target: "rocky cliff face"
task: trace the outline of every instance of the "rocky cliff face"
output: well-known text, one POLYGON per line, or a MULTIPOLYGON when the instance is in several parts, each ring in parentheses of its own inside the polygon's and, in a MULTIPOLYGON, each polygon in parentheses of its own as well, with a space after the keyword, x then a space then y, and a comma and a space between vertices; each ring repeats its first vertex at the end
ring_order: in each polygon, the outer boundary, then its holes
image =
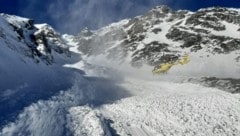
MULTIPOLYGON (((15 100, 23 105, 28 103, 27 99, 30 101, 39 98, 45 98, 53 93, 55 93, 59 90, 71 86, 71 80, 74 74, 70 69, 62 67, 65 63, 75 63, 76 60, 71 59, 72 55, 69 50, 69 45, 66 43, 64 38, 51 27, 46 24, 38 25, 34 24, 33 20, 12 15, 0 14, 0 84, 0 92, 1 104, 10 99, 14 99, 15 100), (39 93, 43 90, 47 91, 44 93, 39 93), (26 99, 25 96, 29 96, 26 99)), ((16 108, 18 104, 8 104, 4 103, 6 104, 0 108, 1 111, 14 110, 14 106, 16 108)))
POLYGON ((46 24, 39 25, 35 25, 33 20, 16 16, 13 15, 1 14, 0 19, 1 17, 1 23, 5 25, 0 25, 0 31, 1 41, 6 42, 4 43, 13 50, 14 50, 23 55, 26 56, 30 57, 34 59, 36 63, 42 61, 47 64, 51 64, 54 63, 54 58, 53 51, 54 51, 59 54, 63 54, 67 56, 70 56, 70 51, 69 53, 68 48, 64 42, 63 38, 62 40, 60 34, 54 31, 54 29, 50 26, 46 24))
POLYGON ((204 85, 202 86, 217 88, 228 92, 235 93, 240 93, 240 79, 226 78, 207 77, 203 77, 201 78, 195 79, 197 78, 188 79, 188 82, 199 84, 204 85))
POLYGON ((194 12, 183 10, 175 11, 166 6, 157 6, 145 14, 131 19, 127 19, 110 25, 95 31, 85 30, 80 33, 75 39, 79 46, 79 50, 85 55, 92 56, 104 55, 111 60, 130 63, 134 67, 140 67, 145 64, 155 67, 167 62, 174 62, 180 59, 184 54, 188 54, 190 57, 190 64, 182 68, 178 67, 174 69, 172 73, 175 72, 175 76, 184 75, 192 78, 187 81, 195 83, 199 83, 206 86, 215 87, 234 93, 240 92, 238 83, 240 75, 239 67, 240 55, 240 10, 236 9, 217 7, 202 9, 194 12))
MULTIPOLYGON (((99 30, 90 32, 90 35, 80 35, 76 37, 76 40, 79 44, 79 50, 88 55, 109 54, 107 55, 111 58, 125 59, 125 56, 131 56, 131 64, 134 66, 140 66, 145 63, 154 66, 158 65, 167 61, 176 60, 185 53, 204 51, 209 55, 220 54, 227 54, 240 49, 240 11, 236 9, 231 9, 219 7, 201 9, 195 12, 186 11, 184 10, 174 11, 168 7, 164 6, 158 6, 141 16, 136 17, 132 19, 122 21, 108 26, 99 30)), ((238 55, 235 60, 239 60, 238 55)))

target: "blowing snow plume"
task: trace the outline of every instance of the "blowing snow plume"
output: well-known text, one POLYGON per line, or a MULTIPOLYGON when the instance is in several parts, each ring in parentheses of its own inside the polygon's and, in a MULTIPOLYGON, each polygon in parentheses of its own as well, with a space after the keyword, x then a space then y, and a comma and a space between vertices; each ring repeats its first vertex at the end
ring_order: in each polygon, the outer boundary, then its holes
POLYGON ((85 27, 89 27, 90 29, 94 29, 99 28, 108 24, 119 20, 123 18, 130 17, 139 14, 148 9, 147 5, 145 6, 144 6, 146 2, 143 3, 143 5, 137 3, 131 0, 124 0, 122 1, 118 0, 114 0, 110 1, 104 0, 96 1, 98 0, 72 0, 72 2, 67 2, 63 0, 58 0, 56 4, 56 2, 50 4, 48 12, 51 17, 52 18, 57 21, 59 23, 55 23, 58 29, 72 33, 78 33, 81 29, 85 27))
MULTIPOLYGON (((19 11, 20 15, 32 18, 38 22, 51 24, 59 31, 63 33, 68 33, 75 34, 79 32, 83 28, 87 27, 91 29, 97 29, 110 23, 118 21, 125 18, 131 18, 135 16, 143 14, 155 6, 160 5, 167 5, 175 9, 181 9, 198 10, 199 8, 213 6, 218 3, 222 3, 224 2, 212 1, 198 1, 180 0, 176 1, 172 0, 137 0, 139 1, 131 0, 113 0, 109 1, 105 0, 67 0, 69 1, 60 0, 48 1, 42 2, 34 0, 25 0, 18 2, 20 9, 16 9, 19 11)), ((231 3, 236 3, 235 1, 231 3)))
POLYGON ((24 0, 27 2, 20 2, 19 4, 24 7, 21 11, 21 14, 28 16, 40 21, 46 20, 52 25, 59 31, 65 33, 69 33, 74 34, 79 33, 80 30, 86 27, 93 29, 97 29, 110 23, 118 21, 122 19, 136 16, 142 14, 154 6, 164 4, 169 4, 173 3, 172 1, 158 0, 141 0, 137 1, 133 0, 110 0, 112 1, 104 0, 71 0, 67 1, 61 0, 48 1, 43 3, 41 2, 29 0, 24 0), (34 9, 39 9, 39 11, 31 12, 34 9), (40 18, 35 18, 37 16, 40 18))

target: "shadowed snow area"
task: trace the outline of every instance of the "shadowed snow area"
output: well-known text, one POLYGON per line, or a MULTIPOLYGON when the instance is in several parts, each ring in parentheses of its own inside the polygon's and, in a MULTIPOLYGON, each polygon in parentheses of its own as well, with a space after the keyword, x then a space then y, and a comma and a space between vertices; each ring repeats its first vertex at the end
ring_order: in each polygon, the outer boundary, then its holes
MULTIPOLYGON (((38 70, 40 76, 31 82, 35 83, 38 82, 38 84, 29 84, 32 86, 25 85, 18 87, 15 94, 13 89, 8 89, 2 93, 1 106, 1 111, 6 111, 0 114, 2 118, 3 122, 1 120, 1 130, 0 135, 3 136, 28 135, 44 136, 61 135, 71 135, 73 134, 72 117, 71 111, 76 107, 82 107, 82 112, 87 111, 83 117, 77 117, 82 119, 86 118, 84 125, 86 128, 88 123, 91 127, 95 122, 99 128, 97 131, 103 131, 105 136, 108 131, 110 132, 106 126, 104 132, 103 130, 104 124, 104 118, 100 118, 91 110, 104 104, 111 103, 122 98, 131 96, 130 92, 118 85, 122 79, 118 78, 113 79, 101 77, 97 73, 99 70, 103 74, 107 71, 100 67, 91 65, 89 70, 96 71, 94 76, 84 75, 80 66, 83 62, 80 57, 80 54, 75 50, 75 46, 70 48, 72 52, 71 61, 65 61, 69 67, 58 66, 53 65, 48 67, 44 65, 37 66, 40 70, 32 68, 30 72, 35 72, 35 76, 38 76, 38 70), (55 85, 65 85, 65 87, 61 86, 58 89, 55 85), (55 76, 51 75, 59 73, 63 75, 55 76), (74 63, 79 66, 76 68, 74 67, 74 63), (88 112, 92 112, 93 115, 88 115, 88 112), (44 72, 42 75, 42 79, 40 72, 44 72), (93 119, 86 119, 88 118, 95 118, 93 119), (51 77, 57 77, 52 79, 51 77), (47 76, 49 72, 49 77, 47 76), (38 88, 42 86, 42 88, 38 88)), ((19 80, 20 83, 29 82, 31 74, 23 69, 19 69, 27 76, 23 81, 19 80)), ((24 64, 19 64, 21 68, 25 68, 24 64)), ((84 132, 84 128, 79 131, 84 132)), ((32 67, 36 66, 33 62, 32 67)), ((95 131, 93 135, 97 134, 95 131)))
MULTIPOLYGON (((118 99, 129 96, 125 90, 118 86, 113 82, 106 79, 100 78, 86 78, 79 76, 76 80, 74 85, 70 90, 62 91, 57 95, 48 100, 41 100, 36 103, 32 104, 24 109, 24 110, 13 123, 10 123, 2 129, 1 135, 5 136, 8 135, 10 136, 15 135, 46 135, 44 136, 53 135, 70 135, 69 129, 73 129, 71 128, 68 129, 68 121, 71 118, 68 118, 68 114, 72 107, 79 106, 92 108, 103 104, 110 103, 118 99)), ((96 122, 99 120, 96 116, 97 120, 92 120, 96 122)))

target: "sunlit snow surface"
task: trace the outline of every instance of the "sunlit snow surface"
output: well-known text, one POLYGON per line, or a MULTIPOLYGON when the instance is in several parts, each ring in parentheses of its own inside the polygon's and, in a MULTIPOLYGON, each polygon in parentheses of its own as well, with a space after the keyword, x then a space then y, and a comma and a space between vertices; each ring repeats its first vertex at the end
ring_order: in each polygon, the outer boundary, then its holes
POLYGON ((239 110, 240 99, 239 95, 228 94, 216 89, 204 87, 187 83, 181 84, 165 82, 129 79, 127 83, 123 83, 123 85, 130 90, 134 91, 135 95, 129 98, 123 99, 113 104, 105 105, 100 108, 100 109, 106 117, 113 121, 112 126, 120 135, 145 135, 143 136, 152 135, 224 135, 240 135, 240 125, 239 118, 240 108, 239 110))

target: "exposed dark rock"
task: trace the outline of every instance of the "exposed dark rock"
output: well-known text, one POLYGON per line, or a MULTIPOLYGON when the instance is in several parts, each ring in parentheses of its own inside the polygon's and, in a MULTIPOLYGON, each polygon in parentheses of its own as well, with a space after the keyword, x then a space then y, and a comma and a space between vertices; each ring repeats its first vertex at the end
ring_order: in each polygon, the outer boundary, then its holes
POLYGON ((166 55, 162 55, 162 52, 169 52, 169 50, 167 48, 169 45, 165 43, 160 43, 156 41, 153 41, 152 43, 146 44, 144 48, 140 50, 138 50, 131 56, 133 57, 132 64, 135 64, 135 61, 138 65, 138 63, 143 61, 150 65, 154 65, 153 66, 160 64, 158 63, 164 63, 170 60, 174 59, 173 55, 168 54, 166 55), (157 59, 159 60, 155 60, 153 59, 155 58, 151 57, 155 55, 161 55, 161 58, 157 59))
POLYGON ((216 88, 232 93, 240 93, 240 79, 226 78, 209 77, 203 77, 199 79, 189 79, 189 81, 193 83, 198 83, 199 85, 199 83, 207 87, 212 87, 216 88))
POLYGON ((218 13, 213 13, 213 16, 215 16, 221 20, 223 20, 230 23, 240 24, 240 15, 236 14, 234 15, 230 14, 218 13))
MULTIPOLYGON (((33 39, 36 41, 34 41, 37 45, 37 49, 38 47, 39 46, 44 46, 42 47, 41 47, 41 51, 38 50, 37 54, 44 60, 45 60, 47 64, 52 64, 53 62, 53 58, 51 54, 52 50, 51 52, 51 47, 49 45, 45 36, 43 32, 39 33, 34 35, 35 38, 33 39)), ((34 49, 33 51, 35 51, 34 49)))
POLYGON ((24 39, 23 29, 16 26, 12 24, 10 24, 13 28, 13 29, 17 34, 18 32, 19 37, 18 35, 19 40, 24 39))
POLYGON ((179 22, 174 25, 174 26, 178 26, 179 25, 183 22, 181 21, 179 21, 179 22))
POLYGON ((166 14, 172 12, 172 9, 165 5, 161 6, 157 8, 160 8, 162 12, 166 14))
POLYGON ((6 37, 6 36, 3 30, 0 28, 0 37, 5 39, 6 37))
POLYGON ((211 28, 217 31, 222 31, 226 29, 224 25, 220 23, 220 19, 216 16, 210 15, 209 16, 207 11, 199 11, 189 17, 186 21, 186 25, 190 25, 189 24, 196 26, 196 25, 200 25, 207 28, 211 28))
MULTIPOLYGON (((132 59, 132 64, 135 66, 139 66, 143 63, 146 63, 155 66, 165 62, 172 59, 168 59, 165 54, 173 55, 173 58, 177 58, 182 54, 169 49, 168 43, 162 43, 167 41, 161 41, 157 39, 147 44, 145 40, 147 38, 151 39, 148 34, 148 32, 152 32, 156 34, 165 32, 163 26, 157 27, 155 26, 160 25, 164 22, 169 22, 169 24, 174 23, 168 30, 165 36, 171 41, 178 42, 181 48, 188 48, 192 52, 196 52, 200 50, 205 50, 209 53, 214 54, 218 54, 220 53, 225 54, 240 49, 239 44, 240 46, 239 39, 232 37, 228 36, 221 36, 212 34, 212 30, 218 31, 222 31, 226 29, 226 27, 223 21, 233 24, 238 24, 239 20, 239 13, 233 10, 225 8, 218 7, 212 8, 202 9, 194 13, 187 11, 182 10, 176 11, 171 10, 169 7, 163 6, 158 6, 141 16, 137 17, 129 20, 127 23, 122 26, 125 32, 118 32, 114 30, 108 32, 102 36, 96 36, 95 33, 91 33, 89 38, 85 39, 80 37, 78 40, 79 42, 79 49, 84 53, 89 55, 93 54, 104 53, 110 54, 111 58, 118 58, 112 56, 119 54, 123 56, 127 54, 126 52, 130 51, 133 52, 132 59), (116 41, 122 41, 112 49, 107 49, 116 41), (102 46, 96 46, 96 44, 100 45, 102 46), (144 47, 140 47, 142 44, 144 47)), ((172 42, 171 45, 175 45, 172 42)), ((237 30, 240 31, 240 28, 237 30)))
POLYGON ((197 52, 197 51, 202 49, 202 46, 200 45, 195 45, 197 46, 193 46, 191 49, 192 52, 197 52))
POLYGON ((174 12, 174 14, 172 14, 170 18, 165 21, 170 22, 174 20, 177 20, 185 18, 187 13, 189 12, 186 11, 177 11, 179 12, 174 12))
POLYGON ((153 24, 154 25, 159 24, 163 22, 164 21, 158 19, 154 21, 153 24))
POLYGON ((192 35, 188 37, 187 37, 184 39, 185 41, 183 45, 180 46, 183 48, 187 48, 192 46, 195 45, 199 46, 201 41, 201 36, 199 35, 192 35))
POLYGON ((229 37, 219 36, 211 35, 210 38, 214 40, 217 45, 220 45, 217 47, 221 48, 221 51, 217 53, 228 53, 232 51, 240 49, 240 39, 234 39, 229 37), (226 41, 225 43, 223 42, 226 41))
POLYGON ((190 29, 198 33, 207 34, 211 33, 210 32, 209 30, 202 29, 191 27, 190 28, 190 29))
POLYGON ((173 62, 174 62, 180 58, 176 55, 172 54, 168 54, 161 56, 160 61, 159 59, 160 63, 173 62))
POLYGON ((144 28, 143 24, 140 22, 136 22, 131 28, 128 32, 128 33, 133 35, 137 33, 143 33, 145 31, 144 28))
POLYGON ((136 17, 136 18, 131 19, 128 23, 123 26, 126 28, 127 28, 132 25, 135 24, 135 23, 140 21, 140 19, 136 17))
POLYGON ((29 18, 28 23, 25 24, 25 26, 28 30, 32 30, 35 29, 34 24, 34 20, 30 19, 29 18))
POLYGON ((156 28, 151 31, 156 34, 157 34, 163 30, 160 28, 156 28))
POLYGON ((195 45, 199 45, 202 39, 203 38, 199 35, 198 35, 184 31, 182 31, 177 28, 174 28, 165 36, 169 39, 171 39, 175 41, 184 41, 184 44, 180 46, 183 48, 186 48, 191 47, 195 45))
POLYGON ((209 33, 206 29, 206 31, 203 29, 195 29, 191 27, 190 29, 194 30, 192 31, 197 31, 200 33, 198 34, 190 33, 186 31, 178 29, 181 28, 181 29, 185 29, 187 28, 178 27, 180 28, 173 27, 166 36, 169 39, 171 39, 175 41, 181 41, 185 42, 180 46, 183 48, 187 48, 191 47, 191 51, 196 51, 201 49, 203 48, 199 45, 202 44, 206 44, 208 43, 213 45, 218 46, 213 49, 213 54, 214 52, 219 53, 228 53, 232 51, 240 49, 239 43, 240 41, 240 39, 236 39, 228 37, 223 36, 211 35, 207 35, 204 33, 209 33), (203 34, 201 33, 202 31, 203 33, 203 34))

